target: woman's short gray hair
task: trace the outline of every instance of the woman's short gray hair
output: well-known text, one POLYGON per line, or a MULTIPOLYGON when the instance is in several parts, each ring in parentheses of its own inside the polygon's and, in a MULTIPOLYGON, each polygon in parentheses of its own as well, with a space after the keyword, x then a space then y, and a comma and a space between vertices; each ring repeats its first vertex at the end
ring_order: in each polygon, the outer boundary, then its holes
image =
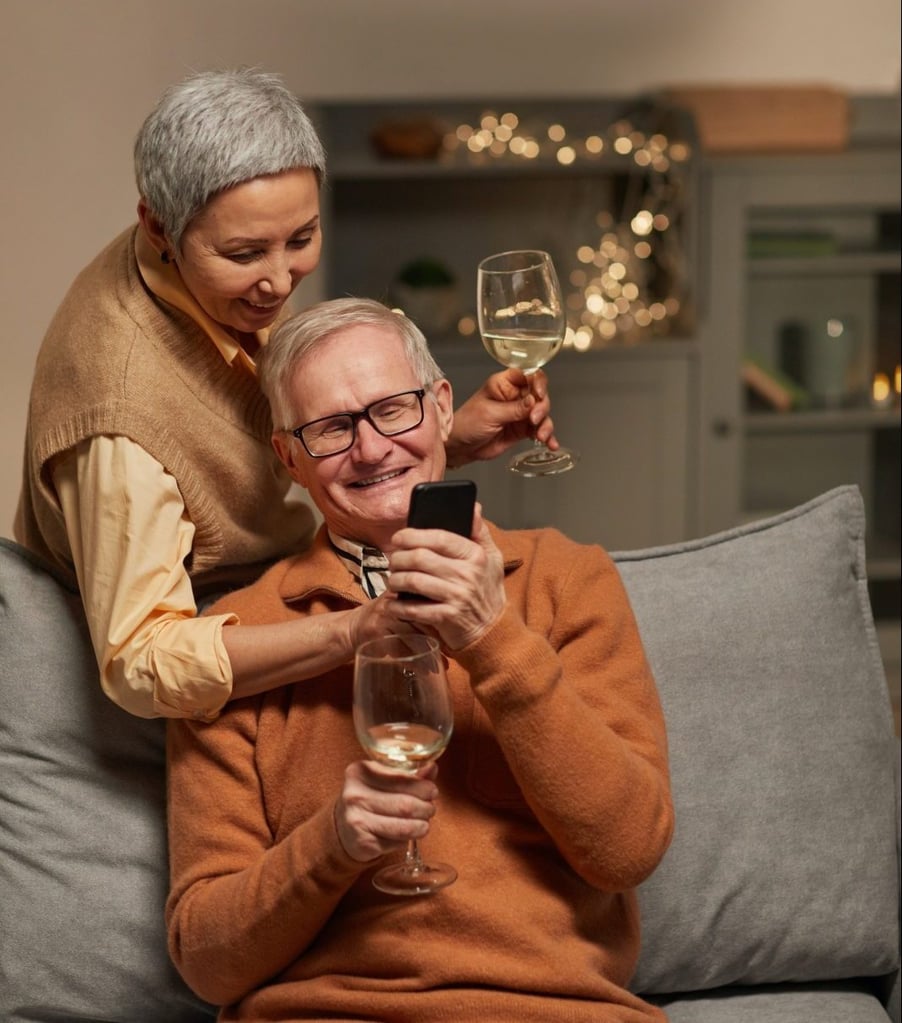
POLYGON ((405 356, 421 385, 427 388, 445 376, 430 352, 426 339, 417 326, 407 317, 375 300, 347 297, 320 302, 284 321, 273 330, 258 359, 258 371, 260 384, 271 405, 273 423, 277 429, 293 429, 298 423, 292 423, 291 384, 299 363, 322 343, 341 331, 361 324, 387 328, 401 339, 405 356))
POLYGON ((167 88, 138 133, 134 148, 136 183, 140 194, 177 250, 187 225, 215 195, 238 184, 263 176, 298 168, 314 169, 320 185, 325 177, 325 153, 321 141, 303 107, 278 76, 252 68, 199 72, 167 88))

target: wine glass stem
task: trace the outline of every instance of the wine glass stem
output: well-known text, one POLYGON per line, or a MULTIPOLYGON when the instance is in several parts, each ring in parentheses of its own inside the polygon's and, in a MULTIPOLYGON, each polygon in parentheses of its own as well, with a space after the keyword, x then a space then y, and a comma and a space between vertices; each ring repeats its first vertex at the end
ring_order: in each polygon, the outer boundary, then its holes
POLYGON ((416 874, 422 871, 424 865, 419 853, 418 844, 415 839, 410 839, 405 854, 404 868, 407 873, 416 874))
MULTIPOLYGON (((548 450, 546 444, 538 439, 539 438, 533 435, 532 440, 533 446, 535 450, 548 450)), ((524 374, 527 378, 528 385, 531 392, 533 386, 531 378, 539 371, 536 369, 531 369, 529 370, 524 370, 524 374)), ((539 400, 537 396, 535 400, 539 400)))

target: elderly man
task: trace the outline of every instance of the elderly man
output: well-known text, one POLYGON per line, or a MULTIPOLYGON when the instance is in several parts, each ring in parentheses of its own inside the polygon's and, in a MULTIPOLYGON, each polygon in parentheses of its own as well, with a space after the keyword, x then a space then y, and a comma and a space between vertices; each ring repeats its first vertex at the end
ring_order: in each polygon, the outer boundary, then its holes
POLYGON ((270 569, 256 584, 223 598, 215 608, 256 624, 340 612, 370 600, 387 633, 421 631, 439 638, 447 660, 456 729, 441 763, 409 777, 364 759, 351 720, 352 666, 230 704, 214 724, 180 721, 170 725, 170 827, 172 886, 167 912, 172 957, 187 982, 230 1021, 335 1020, 477 1023, 636 1023, 665 1017, 627 990, 640 948, 636 886, 654 870, 669 843, 673 824, 662 713, 631 610, 616 569, 601 547, 577 545, 551 529, 506 533, 485 521, 478 506, 471 536, 405 527, 411 488, 443 477, 453 395, 414 324, 375 302, 344 298, 314 306, 274 331, 264 359, 262 381, 273 410, 274 446, 295 480, 306 488, 325 520, 311 549, 270 569), (382 894, 370 881, 384 856, 429 833, 428 856, 455 865, 460 878, 436 895, 410 898, 382 894), (429 599, 398 599, 405 590, 429 599))

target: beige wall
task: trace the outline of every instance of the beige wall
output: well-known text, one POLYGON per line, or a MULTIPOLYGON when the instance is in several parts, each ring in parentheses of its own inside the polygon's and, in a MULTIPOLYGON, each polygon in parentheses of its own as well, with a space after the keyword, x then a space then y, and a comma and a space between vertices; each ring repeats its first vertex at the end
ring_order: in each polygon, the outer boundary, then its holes
POLYGON ((254 63, 282 73, 297 92, 308 99, 413 96, 565 96, 630 94, 663 85, 702 82, 824 82, 856 92, 895 91, 899 83, 900 47, 898 0, 760 0, 754 5, 731 0, 521 0, 517 3, 457 0, 450 4, 411 0, 0 0, 0 124, 2 128, 3 239, 0 284, 5 329, 0 367, 0 534, 9 535, 19 482, 24 417, 34 358, 43 332, 72 277, 112 234, 132 220, 135 201, 129 154, 135 130, 164 86, 191 69, 254 63))

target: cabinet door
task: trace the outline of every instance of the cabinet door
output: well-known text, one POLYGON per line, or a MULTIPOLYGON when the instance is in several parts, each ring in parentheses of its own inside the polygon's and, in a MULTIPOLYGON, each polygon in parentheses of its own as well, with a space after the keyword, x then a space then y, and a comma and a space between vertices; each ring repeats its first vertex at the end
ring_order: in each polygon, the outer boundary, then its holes
MULTIPOLYGON (((576 468, 560 476, 527 480, 508 472, 504 458, 455 470, 450 475, 476 479, 487 516, 503 526, 516 529, 554 525, 578 541, 598 543, 611 550, 639 548, 681 540, 694 533, 690 496, 694 471, 689 425, 690 399, 696 362, 692 345, 664 342, 634 349, 578 353, 564 352, 547 366, 557 437, 581 456, 576 468)), ((464 357, 438 351, 437 356, 453 383, 458 404, 495 369, 475 340, 475 354, 464 357)))
POLYGON ((885 446, 877 435, 898 433, 898 414, 872 411, 867 400, 871 374, 876 368, 890 372, 898 359, 898 330, 894 335, 884 309, 898 306, 899 153, 880 148, 836 155, 726 160, 714 164, 707 176, 706 259, 709 266, 708 306, 701 331, 703 352, 700 481, 702 530, 709 532, 810 497, 818 487, 856 481, 864 489, 871 526, 884 516, 877 502, 888 495, 872 480, 876 463, 871 453, 885 446), (793 320, 825 320, 832 316, 848 317, 858 335, 849 365, 848 399, 831 408, 795 414, 747 415, 739 378, 740 363, 748 353, 779 364, 781 326, 793 320), (803 226, 820 225, 837 243, 837 252, 818 256, 751 261, 748 256, 750 234, 762 224, 791 238, 803 226), (866 225, 861 235, 848 236, 849 225, 866 225), (779 477, 787 483, 780 501, 779 477), (896 229, 895 253, 889 252, 896 229))

